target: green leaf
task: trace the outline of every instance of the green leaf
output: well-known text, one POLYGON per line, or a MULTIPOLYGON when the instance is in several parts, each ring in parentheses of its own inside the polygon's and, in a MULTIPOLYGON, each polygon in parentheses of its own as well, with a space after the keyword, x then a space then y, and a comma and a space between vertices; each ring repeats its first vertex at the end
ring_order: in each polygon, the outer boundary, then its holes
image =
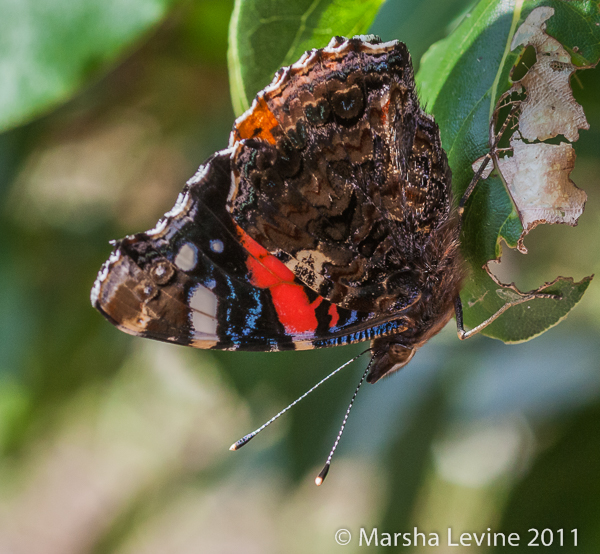
MULTIPOLYGON (((489 151, 489 124, 499 97, 511 87, 510 72, 520 53, 520 49, 510 50, 511 41, 515 31, 533 9, 542 5, 554 7, 555 13, 547 22, 547 33, 557 38, 575 58, 579 65, 594 65, 600 57, 600 14, 597 1, 577 0, 566 2, 559 0, 481 0, 447 38, 433 45, 423 57, 417 79, 421 97, 437 121, 453 173, 453 189, 455 197, 460 199, 474 175, 470 164, 489 151)), ((473 327, 485 320, 506 303, 506 289, 501 289, 481 267, 500 255, 500 238, 512 247, 516 246, 523 229, 509 194, 500 178, 493 176, 478 184, 467 204, 464 218, 462 248, 472 271, 461 294, 466 326, 473 327)), ((510 309, 481 332, 508 342, 517 342, 536 336, 560 321, 581 298, 590 282, 588 278, 576 284, 570 279, 559 279, 551 288, 561 299, 538 299, 510 309)))
POLYGON ((175 0, 35 0, 0 0, 0 120, 0 132, 30 120, 69 98, 104 67, 112 62, 161 19, 175 0))
POLYGON ((369 32, 379 36, 385 41, 397 39, 405 43, 411 55, 415 70, 417 70, 422 56, 433 43, 444 38, 455 26, 473 5, 473 0, 418 0, 386 1, 379 11, 371 27, 369 32))
POLYGON ((236 0, 230 25, 228 57, 232 99, 235 111, 238 116, 248 109, 255 95, 271 81, 276 70, 293 63, 307 50, 326 46, 332 36, 339 35, 349 37, 367 32, 384 0, 236 0))

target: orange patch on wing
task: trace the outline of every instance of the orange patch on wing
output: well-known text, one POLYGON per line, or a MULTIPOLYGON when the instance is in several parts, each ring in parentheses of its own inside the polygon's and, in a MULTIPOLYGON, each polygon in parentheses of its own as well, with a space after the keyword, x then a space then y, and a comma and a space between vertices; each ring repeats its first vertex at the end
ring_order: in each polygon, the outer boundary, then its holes
POLYGON ((237 140, 256 138, 262 139, 272 144, 276 144, 276 140, 272 133, 272 129, 279 126, 279 123, 269 108, 264 98, 259 97, 255 108, 237 124, 235 130, 237 140))
MULTIPOLYGON (((243 246, 251 255, 245 261, 250 274, 250 282, 258 288, 269 289, 277 315, 287 334, 291 335, 315 332, 318 324, 315 310, 324 299, 320 296, 311 303, 302 285, 294 283, 294 274, 279 260, 253 239, 238 226, 237 231, 243 246)), ((338 318, 336 309, 335 314, 336 324, 338 318)))

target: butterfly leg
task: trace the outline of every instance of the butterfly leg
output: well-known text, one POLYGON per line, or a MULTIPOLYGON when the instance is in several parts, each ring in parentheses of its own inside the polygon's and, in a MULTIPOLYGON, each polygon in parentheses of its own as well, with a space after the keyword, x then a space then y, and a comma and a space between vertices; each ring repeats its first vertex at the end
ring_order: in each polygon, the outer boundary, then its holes
POLYGON ((493 160, 494 155, 498 152, 498 145, 511 120, 517 112, 521 104, 515 103, 510 112, 496 136, 493 144, 489 152, 482 159, 478 169, 472 179, 462 196, 457 209, 460 220, 459 226, 461 225, 464 212, 464 208, 466 203, 476 186, 479 182, 489 162, 493 160))
POLYGON ((457 210, 459 218, 459 231, 462 227, 462 221, 464 212, 464 208, 467 201, 471 195, 476 186, 479 182, 488 164, 492 159, 492 155, 493 149, 485 155, 478 169, 469 185, 465 191, 458 205, 458 209, 457 210))

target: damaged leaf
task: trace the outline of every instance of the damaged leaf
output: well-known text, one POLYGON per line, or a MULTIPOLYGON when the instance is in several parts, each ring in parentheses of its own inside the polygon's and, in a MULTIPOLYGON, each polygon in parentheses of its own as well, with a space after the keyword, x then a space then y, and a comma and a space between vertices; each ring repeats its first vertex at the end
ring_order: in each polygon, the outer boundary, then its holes
POLYGON ((525 90, 525 99, 512 102, 520 111, 516 133, 511 137, 509 155, 495 158, 495 164, 507 186, 520 218, 523 229, 517 248, 523 253, 527 252, 523 242, 525 235, 539 224, 546 223, 552 224, 563 223, 575 226, 584 208, 588 196, 569 179, 569 175, 574 166, 576 155, 570 143, 551 144, 540 142, 561 135, 571 142, 579 138, 578 130, 589 128, 583 109, 574 99, 570 85, 570 77, 576 70, 569 54, 558 41, 546 33, 546 22, 555 14, 552 7, 540 7, 532 11, 516 32, 511 43, 511 48, 532 46, 535 50, 536 60, 522 79, 516 81, 498 102, 494 116, 496 120, 504 99, 525 90))
MULTIPOLYGON (((569 177, 575 162, 575 152, 571 144, 563 142, 557 145, 544 143, 527 144, 515 136, 511 140, 512 155, 497 159, 499 169, 517 206, 524 232, 527 233, 540 223, 565 223, 576 226, 577 220, 582 213, 588 195, 576 186, 569 177)), ((526 252, 520 239, 519 251, 526 252)))
MULTIPOLYGON (((417 77, 422 96, 438 122, 453 174, 453 189, 457 200, 462 197, 484 155, 490 151, 498 125, 499 106, 521 102, 519 128, 509 144, 507 131, 503 145, 511 146, 496 153, 493 166, 489 165, 466 205, 461 240, 463 252, 471 268, 471 274, 461 294, 467 328, 483 322, 508 303, 530 298, 532 294, 498 282, 491 276, 487 264, 501 256, 500 238, 512 248, 522 245, 523 234, 541 222, 575 223, 582 211, 587 196, 568 179, 575 159, 571 144, 545 144, 538 142, 551 137, 577 138, 579 129, 587 129, 587 123, 581 107, 574 101, 569 83, 571 75, 578 67, 595 65, 600 57, 600 16, 598 3, 581 0, 561 1, 481 0, 448 38, 432 46, 423 59, 417 77), (536 62, 519 82, 512 83, 510 77, 527 44, 537 49, 536 62)), ((548 295, 510 308, 481 332, 508 342, 518 342, 536 336, 560 321, 580 299, 589 284, 589 277, 576 284, 572 279, 560 278, 532 293, 548 295)))
POLYGON ((525 76, 511 88, 516 91, 522 85, 526 92, 526 99, 521 105, 521 114, 519 120, 519 131, 522 137, 528 140, 544 140, 562 135, 571 142, 578 140, 579 136, 578 129, 590 129, 582 108, 574 99, 570 85, 570 77, 577 69, 571 61, 571 57, 559 42, 545 32, 546 27, 545 22, 554 15, 554 9, 549 7, 541 7, 532 11, 525 21, 517 30, 511 43, 511 50, 530 45, 534 47, 537 59, 525 76))
MULTIPOLYGON (((536 292, 560 299, 535 299, 512 307, 504 314, 484 329, 484 334, 511 343, 523 342, 535 337, 562 321, 568 314, 574 305, 578 303, 590 284, 591 277, 587 277, 576 283, 572 278, 557 278, 553 282, 542 285, 536 292)), ((471 314, 478 321, 484 320, 508 302, 513 301, 519 297, 528 296, 512 285, 499 284, 488 276, 491 286, 486 286, 483 298, 470 307, 471 314)))

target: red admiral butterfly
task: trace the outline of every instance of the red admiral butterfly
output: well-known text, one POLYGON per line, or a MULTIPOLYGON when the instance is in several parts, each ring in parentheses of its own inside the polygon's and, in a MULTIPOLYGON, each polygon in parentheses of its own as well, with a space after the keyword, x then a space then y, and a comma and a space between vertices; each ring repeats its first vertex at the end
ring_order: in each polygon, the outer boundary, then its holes
POLYGON ((419 347, 444 327, 456 307, 461 339, 472 333, 462 330, 459 292, 463 275, 459 246, 459 218, 452 209, 451 174, 435 120, 421 109, 416 93, 411 58, 404 43, 368 36, 349 39, 335 37, 326 48, 306 52, 296 64, 278 70, 272 83, 257 95, 251 108, 235 121, 228 148, 210 157, 187 183, 174 206, 152 230, 115 241, 112 254, 100 271, 91 293, 92 304, 112 323, 127 333, 200 348, 227 350, 273 351, 327 347, 371 340, 367 382, 374 382, 406 365, 419 347))

